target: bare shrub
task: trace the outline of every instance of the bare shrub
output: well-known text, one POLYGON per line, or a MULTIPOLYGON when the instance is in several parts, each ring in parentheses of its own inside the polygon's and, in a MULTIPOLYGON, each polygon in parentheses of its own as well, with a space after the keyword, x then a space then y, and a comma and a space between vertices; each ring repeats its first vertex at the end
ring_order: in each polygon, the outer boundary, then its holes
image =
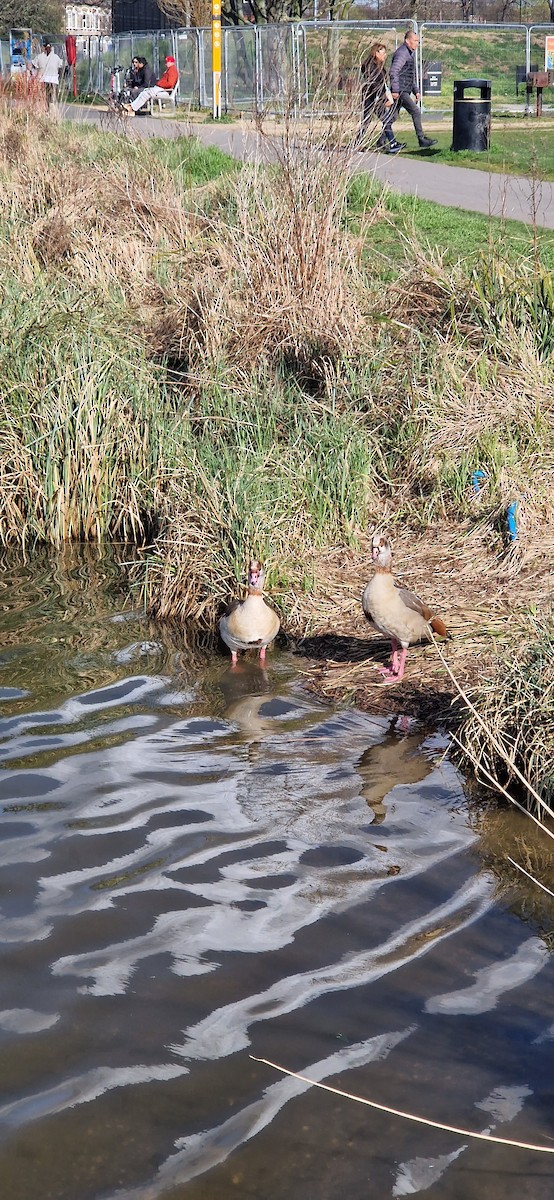
POLYGON ((42 222, 35 230, 32 243, 36 255, 40 263, 45 266, 59 263, 71 256, 72 252, 71 232, 66 220, 59 212, 53 212, 51 217, 42 222))
POLYGON ((324 370, 323 363, 358 352, 367 337, 366 302, 367 285, 359 265, 359 248, 344 226, 349 177, 349 156, 335 130, 319 131, 288 121, 282 133, 269 136, 261 132, 260 157, 242 171, 231 192, 227 218, 217 216, 210 229, 212 250, 192 276, 189 289, 170 305, 157 329, 158 344, 172 355, 192 363, 225 355, 227 361, 247 368, 254 364, 283 362, 301 374, 324 370))

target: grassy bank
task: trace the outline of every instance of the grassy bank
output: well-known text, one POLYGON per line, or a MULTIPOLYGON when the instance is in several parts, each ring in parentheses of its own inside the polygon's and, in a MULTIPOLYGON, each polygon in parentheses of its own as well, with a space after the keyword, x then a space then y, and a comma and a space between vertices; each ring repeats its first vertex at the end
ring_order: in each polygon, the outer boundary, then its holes
POLYGON ((554 381, 551 237, 505 223, 466 221, 459 255, 445 226, 442 243, 429 223, 432 206, 397 200, 350 174, 336 136, 324 144, 285 129, 272 166, 238 165, 189 139, 144 143, 7 113, 0 117, 0 214, 4 408, 0 423, 0 535, 5 545, 108 538, 130 539, 145 547, 140 586, 152 614, 213 627, 222 604, 239 590, 252 551, 266 559, 272 595, 300 652, 319 659, 317 687, 331 696, 353 696, 367 707, 443 714, 453 695, 433 647, 410 655, 405 685, 384 691, 366 658, 385 649, 374 640, 369 649, 358 597, 369 572, 366 529, 374 522, 393 530, 399 566, 424 596, 438 605, 455 635, 449 650, 466 687, 477 687, 496 660, 496 646, 510 647, 510 610, 523 614, 533 605, 549 629, 547 575, 554 561, 551 543, 554 381), (520 540, 509 547, 505 513, 516 502, 520 540))
POLYGON ((550 116, 537 121, 533 118, 515 117, 506 118, 492 117, 489 149, 485 151, 452 151, 452 117, 450 112, 446 119, 439 122, 430 118, 424 119, 425 129, 438 141, 431 154, 421 155, 411 123, 404 115, 395 125, 396 135, 408 144, 403 156, 409 160, 411 155, 417 156, 418 161, 427 162, 431 171, 434 164, 441 163, 501 174, 508 174, 536 178, 538 188, 541 180, 550 181, 554 179, 554 144, 553 137, 554 123, 550 116))

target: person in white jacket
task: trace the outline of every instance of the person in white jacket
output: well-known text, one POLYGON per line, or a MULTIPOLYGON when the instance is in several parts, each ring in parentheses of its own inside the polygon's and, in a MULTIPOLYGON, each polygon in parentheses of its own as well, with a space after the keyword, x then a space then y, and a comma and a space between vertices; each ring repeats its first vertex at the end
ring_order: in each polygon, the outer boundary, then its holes
POLYGON ((63 61, 54 51, 49 40, 44 37, 43 42, 43 50, 32 61, 32 68, 39 81, 44 84, 48 108, 56 104, 57 92, 60 74, 64 67, 63 61))

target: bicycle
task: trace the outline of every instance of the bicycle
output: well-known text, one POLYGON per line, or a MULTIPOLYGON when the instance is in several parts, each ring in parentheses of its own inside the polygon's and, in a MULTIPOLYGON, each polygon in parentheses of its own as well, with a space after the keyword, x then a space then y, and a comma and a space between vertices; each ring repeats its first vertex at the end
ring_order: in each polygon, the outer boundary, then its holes
POLYGON ((128 115, 126 107, 130 100, 130 94, 128 90, 125 86, 121 87, 121 77, 124 69, 119 65, 115 65, 110 78, 110 89, 108 97, 108 112, 113 115, 118 116, 128 115))

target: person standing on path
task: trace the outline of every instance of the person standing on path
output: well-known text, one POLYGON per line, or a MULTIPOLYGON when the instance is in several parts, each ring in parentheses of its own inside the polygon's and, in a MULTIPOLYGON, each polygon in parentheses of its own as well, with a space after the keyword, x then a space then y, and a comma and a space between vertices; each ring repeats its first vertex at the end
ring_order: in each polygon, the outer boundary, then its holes
POLYGON ((395 110, 394 101, 388 85, 385 65, 387 50, 383 43, 377 42, 370 47, 368 56, 362 65, 362 96, 363 108, 361 125, 354 144, 354 148, 363 150, 363 146, 368 130, 376 118, 382 122, 382 131, 376 143, 376 148, 387 148, 388 153, 395 154, 401 151, 407 145, 396 141, 392 128, 392 122, 395 110))
POLYGON ((404 108, 411 116, 420 147, 427 148, 436 144, 436 139, 427 137, 423 130, 420 110, 419 106, 420 94, 418 90, 416 78, 416 59, 415 52, 419 43, 419 37, 413 30, 409 30, 405 35, 403 44, 397 48, 391 60, 390 75, 390 85, 397 111, 404 108))
POLYGON ((44 85, 48 109, 56 105, 57 93, 60 73, 63 69, 64 65, 62 60, 53 50, 49 39, 45 37, 43 41, 43 50, 32 61, 31 65, 38 81, 44 85))

